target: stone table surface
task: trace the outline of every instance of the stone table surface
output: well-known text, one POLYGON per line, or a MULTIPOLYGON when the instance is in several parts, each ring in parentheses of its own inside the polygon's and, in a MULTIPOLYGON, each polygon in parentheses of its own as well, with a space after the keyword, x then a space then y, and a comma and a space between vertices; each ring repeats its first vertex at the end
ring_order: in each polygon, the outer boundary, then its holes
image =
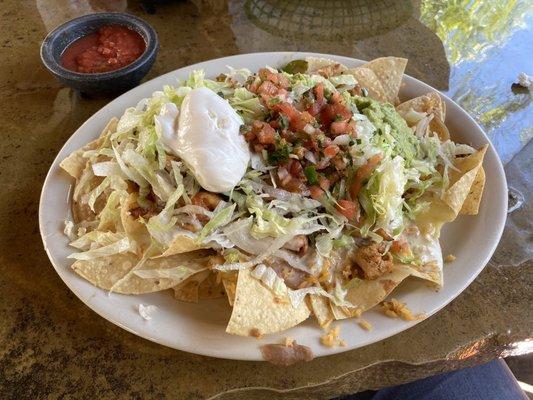
POLYGON ((183 399, 279 399, 325 399, 338 395, 406 382, 443 371, 474 365, 502 355, 533 352, 533 294, 531 180, 533 145, 528 143, 533 134, 533 110, 530 92, 512 93, 511 85, 521 71, 533 76, 533 39, 531 2, 524 1, 378 1, 200 0, 164 2, 150 15, 138 1, 38 0, 0 0, 0 169, 1 185, 0 208, 0 399, 114 399, 118 398, 183 399), (505 164, 515 210, 510 213, 503 239, 493 259, 477 279, 445 309, 403 333, 369 346, 285 369, 258 362, 238 362, 193 355, 154 344, 129 333, 98 316, 79 301, 58 277, 43 250, 38 227, 38 207, 40 190, 47 170, 59 149, 80 124, 110 100, 85 99, 68 88, 60 86, 41 65, 38 48, 46 33, 58 24, 78 15, 106 9, 126 10, 144 18, 156 27, 162 43, 158 58, 147 79, 192 63, 228 55, 258 51, 301 50, 338 54, 368 59, 390 54, 409 58, 408 72, 456 99, 486 130, 505 164))

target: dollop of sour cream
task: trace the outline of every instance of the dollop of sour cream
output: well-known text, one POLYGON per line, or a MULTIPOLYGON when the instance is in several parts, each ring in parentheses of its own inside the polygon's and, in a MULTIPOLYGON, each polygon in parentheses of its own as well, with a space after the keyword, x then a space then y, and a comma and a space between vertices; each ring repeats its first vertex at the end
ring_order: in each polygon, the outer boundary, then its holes
POLYGON ((201 186, 205 189, 212 192, 226 192, 235 187, 245 174, 250 158, 250 151, 244 138, 238 130, 243 123, 242 119, 228 103, 211 90, 206 88, 197 88, 190 91, 185 97, 182 103, 181 110, 173 103, 168 103, 163 106, 159 114, 155 119, 156 129, 164 145, 173 153, 182 159, 190 169, 201 186))

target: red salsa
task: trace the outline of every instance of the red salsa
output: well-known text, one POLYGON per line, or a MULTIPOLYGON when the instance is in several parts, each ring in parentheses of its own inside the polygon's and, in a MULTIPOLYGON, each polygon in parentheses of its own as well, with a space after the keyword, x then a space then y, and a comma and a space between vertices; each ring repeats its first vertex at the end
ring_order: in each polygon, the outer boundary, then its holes
POLYGON ((79 39, 68 46, 62 55, 61 59, 61 63, 63 67, 72 71, 84 73, 102 73, 117 70, 130 64, 142 55, 145 49, 145 43, 140 34, 126 27, 118 25, 102 26, 97 32, 90 34, 79 39))

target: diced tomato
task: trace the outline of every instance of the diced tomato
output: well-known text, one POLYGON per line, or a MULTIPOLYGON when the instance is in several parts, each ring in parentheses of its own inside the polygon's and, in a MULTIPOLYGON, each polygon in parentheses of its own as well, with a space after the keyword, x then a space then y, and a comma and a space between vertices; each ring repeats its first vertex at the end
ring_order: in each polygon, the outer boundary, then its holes
POLYGON ((307 112, 308 111, 303 111, 300 116, 302 120, 306 123, 311 123, 315 122, 315 121, 314 117, 307 112))
POLYGON ((343 134, 348 133, 350 129, 348 122, 344 121, 337 121, 331 123, 330 130, 331 133, 336 136, 343 134))
POLYGON ((286 89, 287 88, 290 86, 290 82, 288 78, 282 74, 280 73, 276 74, 274 74, 272 75, 270 80, 275 83, 278 87, 286 89))
POLYGON ((319 179, 319 186, 325 191, 330 189, 331 183, 329 179, 322 175, 320 175, 318 181, 319 179))
POLYGON ((265 129, 259 132, 257 136, 258 138, 259 143, 264 144, 275 144, 275 131, 268 125, 270 128, 270 130, 265 129))
POLYGON ((273 97, 272 95, 264 93, 260 93, 259 95, 262 100, 263 104, 268 107, 273 97))
POLYGON ((315 116, 319 114, 320 113, 323 106, 323 104, 318 102, 314 102, 311 106, 307 108, 307 111, 310 115, 315 116))
POLYGON ((277 111, 286 115, 289 120, 289 122, 293 120, 294 119, 298 118, 299 114, 299 111, 294 108, 291 104, 284 102, 273 105, 272 108, 273 110, 277 111))
POLYGON ((304 130, 305 126, 309 123, 304 120, 300 118, 290 122, 290 127, 291 129, 299 132, 304 130))
POLYGON ((333 158, 339 151, 340 150, 338 146, 333 144, 328 146, 324 149, 324 155, 328 157, 333 158))
POLYGON ((338 104, 328 104, 324 106, 320 114, 322 124, 324 128, 328 128, 329 124, 335 121, 347 121, 351 118, 352 114, 350 110, 345 106, 341 104, 337 103, 338 104))
POLYGON ((257 78, 249 85, 248 90, 252 92, 253 93, 257 93, 257 91, 261 83, 261 80, 257 78))
POLYGON ((276 95, 282 99, 286 98, 286 97, 288 93, 288 91, 284 88, 279 88, 278 90, 278 94, 276 95))
POLYGON ((291 104, 282 102, 274 105, 272 109, 281 113, 285 114, 289 120, 289 125, 292 130, 298 131, 302 131, 307 124, 315 122, 314 118, 309 112, 305 111, 301 112, 294 108, 291 104))
POLYGON ((315 101, 312 105, 307 108, 307 111, 313 116, 315 116, 319 114, 324 106, 326 102, 324 96, 324 88, 322 83, 318 83, 314 88, 315 97, 316 97, 315 101))
POLYGON ((380 162, 383 156, 381 153, 380 153, 371 157, 367 162, 367 163, 360 167, 359 168, 356 173, 353 181, 350 187, 350 194, 353 200, 356 198, 363 184, 363 181, 367 179, 371 174, 374 169, 380 162))
POLYGON ((259 87, 257 91, 260 94, 265 94, 273 96, 277 94, 278 93, 278 89, 272 82, 268 81, 264 81, 259 87))
POLYGON ((339 92, 336 92, 332 94, 331 99, 332 103, 335 104, 342 104, 344 103, 344 99, 342 97, 339 92))
POLYGON ((291 175, 295 177, 300 177, 303 171, 303 168, 301 164, 298 160, 292 159, 291 160, 288 166, 288 170, 291 175))
POLYGON ((333 120, 334 115, 331 112, 331 106, 329 105, 325 105, 322 109, 320 113, 320 122, 324 131, 328 130, 327 129, 330 125, 333 120))
POLYGON ((324 88, 323 83, 318 83, 314 88, 315 93, 316 97, 316 101, 319 103, 324 103, 324 88))
POLYGON ((339 103, 333 105, 333 109, 334 119, 337 120, 349 120, 352 116, 352 114, 349 108, 339 103))
POLYGON ((275 119, 268 122, 268 123, 272 128, 276 129, 280 128, 279 120, 277 119, 275 119))
POLYGON ((318 145, 317 141, 313 139, 309 139, 303 143, 304 147, 309 150, 318 150, 318 145))
POLYGON ((349 220, 353 220, 352 221, 356 220, 359 214, 359 207, 357 202, 341 199, 343 200, 338 200, 337 210, 349 220))
POLYGON ((245 140, 248 142, 252 142, 256 137, 255 133, 251 130, 244 134, 245 140))
POLYGON ((288 78, 283 75, 282 74, 273 72, 266 68, 261 68, 258 72, 259 77, 264 81, 269 81, 275 84, 276 86, 286 88, 288 87, 290 82, 289 82, 288 78))
POLYGON ((260 144, 275 144, 275 139, 276 131, 268 123, 256 120, 252 125, 252 131, 256 136, 260 144))
POLYGON ((311 186, 309 187, 310 193, 310 195, 313 199, 318 200, 325 194, 324 190, 323 190, 318 186, 311 186))

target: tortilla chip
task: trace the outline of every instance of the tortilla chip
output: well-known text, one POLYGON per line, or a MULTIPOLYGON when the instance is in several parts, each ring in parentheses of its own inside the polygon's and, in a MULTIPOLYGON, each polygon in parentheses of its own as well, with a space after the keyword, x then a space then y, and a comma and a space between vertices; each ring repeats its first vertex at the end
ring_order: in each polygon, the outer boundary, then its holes
POLYGON ((136 271, 151 270, 164 270, 184 266, 190 269, 189 273, 174 277, 142 278, 131 271, 141 260, 135 254, 129 253, 117 254, 112 256, 102 257, 91 260, 77 260, 71 267, 74 271, 94 285, 101 288, 124 294, 138 294, 154 292, 164 290, 175 286, 182 282, 190 276, 207 268, 207 252, 197 252, 156 259, 149 259, 136 271))
POLYGON ((86 151, 98 149, 105 141, 108 133, 115 133, 118 122, 117 118, 113 117, 108 123, 98 138, 72 153, 60 163, 60 167, 76 179, 80 178, 82 173, 86 166, 87 159, 82 156, 86 151))
POLYGON ((487 144, 476 152, 467 157, 457 158, 454 162, 454 166, 458 169, 450 171, 450 183, 448 188, 441 199, 436 197, 426 198, 422 197, 421 201, 430 201, 431 203, 428 208, 417 216, 416 223, 420 229, 424 234, 431 234, 438 237, 441 228, 444 223, 453 221, 457 216, 461 210, 472 188, 477 176, 478 172, 482 167, 483 158, 488 147, 487 144))
POLYGON ((175 236, 170 244, 168 248, 160 257, 165 257, 177 254, 185 253, 205 248, 202 244, 199 243, 193 238, 184 234, 180 234, 175 236))
POLYGON ((411 109, 418 112, 422 112, 428 114, 432 114, 436 117, 443 121, 445 120, 445 103, 442 98, 438 92, 431 92, 426 94, 409 100, 400 104, 395 109, 401 114, 408 112, 411 109))
POLYGON ((80 203, 82 202, 72 201, 72 207, 73 221, 77 224, 83 221, 93 221, 96 219, 96 215, 90 208, 88 204, 80 203))
POLYGON ((225 293, 224 287, 221 280, 217 277, 217 273, 211 272, 206 279, 201 282, 199 286, 199 299, 212 299, 224 297, 225 293))
POLYGON ((481 169, 484 156, 489 145, 486 145, 479 150, 468 157, 458 158, 455 160, 454 164, 458 171, 451 171, 450 178, 450 184, 449 188, 446 192, 444 198, 445 203, 454 211, 455 215, 457 215, 461 209, 469 193, 480 169, 481 169))
POLYGON ((448 128, 446 126, 443 121, 436 116, 433 117, 429 124, 430 131, 435 132, 440 140, 443 142, 450 139, 450 136, 448 128))
POLYGON ((293 308, 289 301, 276 301, 275 295, 258 280, 252 277, 250 269, 239 270, 236 292, 232 314, 226 330, 228 333, 242 336, 261 335, 279 332, 290 328, 298 324, 308 318, 311 313, 305 301, 301 303, 297 309, 293 308))
POLYGON ((422 265, 407 265, 406 267, 410 268, 410 275, 415 277, 429 281, 436 284, 440 288, 443 284, 443 261, 441 256, 440 260, 436 260, 422 265))
POLYGON ((480 205, 485 183, 485 172, 483 167, 480 167, 477 174, 475 179, 470 189, 470 191, 460 211, 460 214, 471 215, 477 215, 479 210, 480 205))
POLYGON ((387 101, 393 104, 398 104, 399 102, 398 95, 403 76, 404 71, 407 64, 407 59, 394 57, 384 57, 382 58, 375 59, 363 65, 363 67, 370 69, 373 71, 381 83, 384 90, 384 94, 387 101))
POLYGON ((333 321, 334 317, 330 305, 330 300, 323 296, 314 295, 310 295, 309 298, 310 307, 314 316, 317 318, 319 325, 323 328, 327 327, 333 321))
POLYGON ((95 220, 98 213, 102 210, 106 203, 110 190, 105 190, 95 203, 95 212, 92 211, 89 206, 86 198, 88 193, 90 192, 100 184, 104 178, 94 176, 92 172, 92 167, 88 161, 81 174, 74 187, 74 193, 72 197, 72 206, 71 208, 74 222, 79 223, 83 221, 91 221, 95 220), (80 187, 80 182, 85 174, 87 177, 87 181, 83 188, 80 187))
POLYGON ((332 311, 335 319, 342 319, 354 317, 378 304, 382 301, 406 278, 410 275, 412 271, 410 267, 402 264, 396 264, 392 272, 385 274, 374 280, 362 280, 348 290, 345 300, 356 306, 354 308, 340 307, 332 305, 332 311))
POLYGON ((200 283, 204 281, 209 275, 212 271, 206 270, 195 274, 191 276, 184 281, 179 285, 173 288, 174 292, 174 296, 177 300, 186 302, 197 303, 199 300, 199 289, 200 283))
POLYGON ((130 214, 130 210, 138 206, 137 200, 138 196, 136 193, 130 193, 128 196, 121 199, 121 207, 120 214, 122 226, 127 235, 138 243, 142 249, 146 249, 150 244, 150 236, 145 224, 141 223, 138 219, 136 219, 130 214))
MULTIPOLYGON (((229 305, 233 307, 235 297, 236 289, 236 279, 232 278, 228 278, 224 277, 222 278, 222 282, 228 301, 229 305)), ((235 277, 236 278, 236 274, 235 277)))
POLYGON ((307 73, 310 74, 317 73, 321 69, 329 67, 337 66, 338 72, 340 74, 347 70, 347 67, 342 64, 337 62, 330 59, 313 57, 306 57, 307 65, 307 73))
POLYGON ((396 110, 400 115, 405 116, 405 114, 411 110, 418 112, 434 115, 429 124, 429 127, 432 132, 435 132, 441 141, 445 141, 451 138, 450 137, 449 131, 444 123, 446 110, 445 103, 438 92, 431 92, 424 95, 409 100, 397 106, 396 110))
POLYGON ((383 102, 387 101, 386 95, 382 85, 380 81, 376 75, 371 69, 362 67, 352 69, 348 69, 344 74, 350 74, 354 76, 358 82, 360 86, 368 91, 368 96, 373 99, 383 102))

